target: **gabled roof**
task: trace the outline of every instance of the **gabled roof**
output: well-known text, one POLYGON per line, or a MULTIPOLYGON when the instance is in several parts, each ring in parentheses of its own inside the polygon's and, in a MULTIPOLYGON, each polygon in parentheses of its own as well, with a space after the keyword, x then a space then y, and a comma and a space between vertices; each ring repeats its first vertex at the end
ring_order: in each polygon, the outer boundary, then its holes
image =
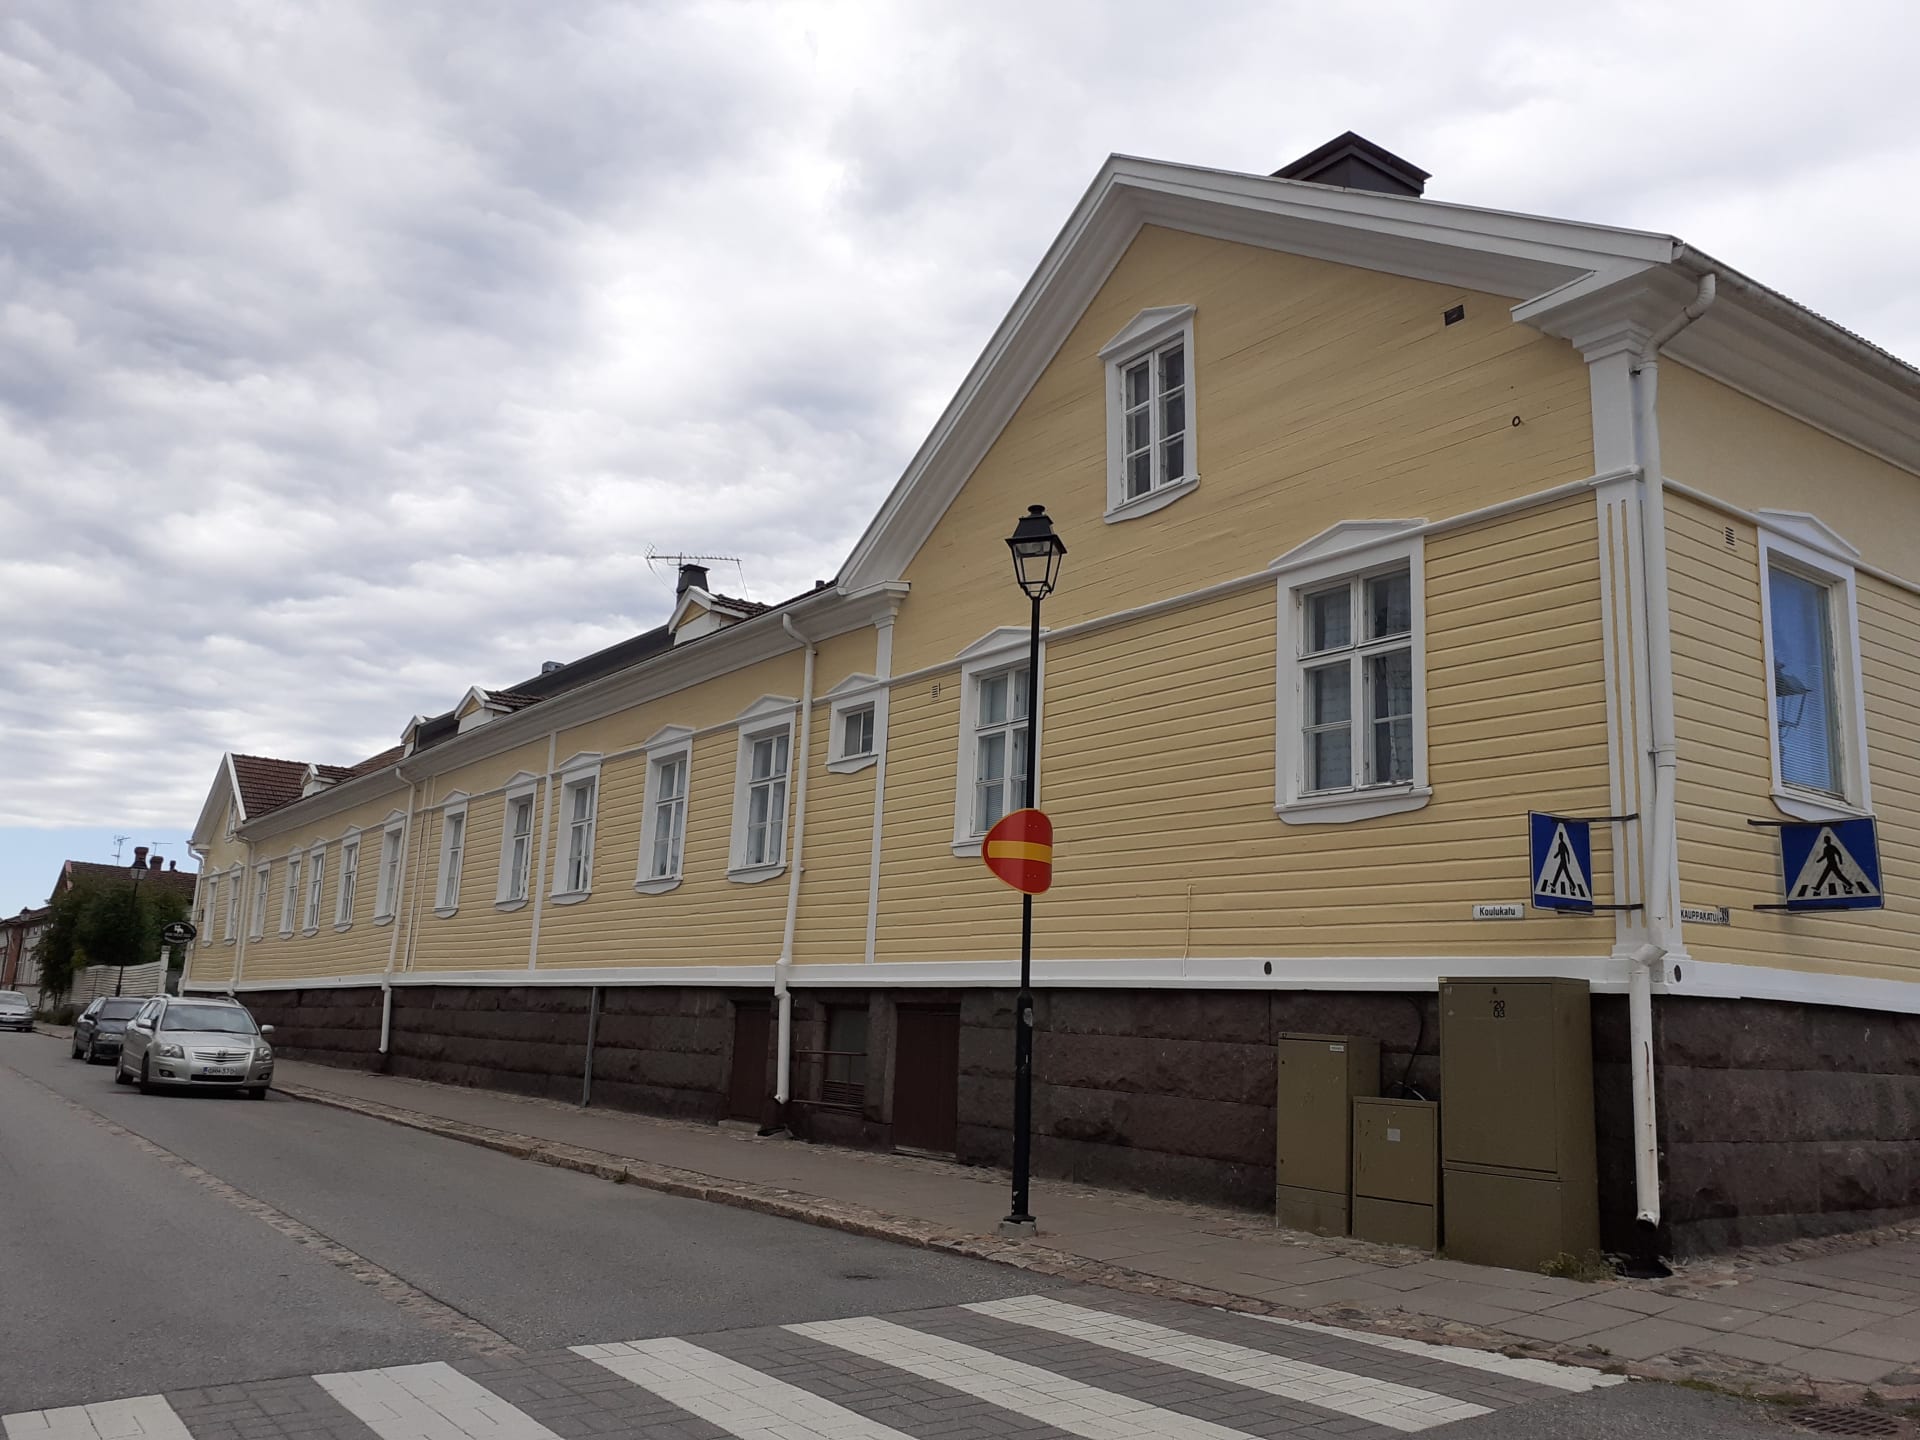
POLYGON ((1515 320, 1578 343, 1597 306, 1617 316, 1637 302, 1664 319, 1677 312, 1704 274, 1718 275, 1721 298, 1671 347, 1675 359, 1920 474, 1920 371, 1669 235, 1498 211, 1428 199, 1115 155, 1104 165, 839 572, 837 588, 850 595, 899 578, 1142 228, 1152 225, 1501 296, 1515 301, 1515 320))
POLYGON ((242 819, 251 820, 300 798, 308 763, 260 756, 235 754, 230 756, 233 775, 239 789, 242 819))
MULTIPOLYGON (((134 872, 131 867, 107 863, 68 860, 64 864, 52 892, 56 897, 77 884, 90 883, 123 884, 129 882, 134 872)), ((158 883, 189 900, 193 897, 197 882, 197 872, 149 868, 142 872, 141 884, 158 883)))

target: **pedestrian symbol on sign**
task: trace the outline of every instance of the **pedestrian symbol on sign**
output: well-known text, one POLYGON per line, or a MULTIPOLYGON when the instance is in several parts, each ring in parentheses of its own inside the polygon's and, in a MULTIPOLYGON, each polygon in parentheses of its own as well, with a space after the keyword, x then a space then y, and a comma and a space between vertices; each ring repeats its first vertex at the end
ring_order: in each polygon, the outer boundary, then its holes
POLYGON ((1590 826, 1587 821, 1537 813, 1529 814, 1529 825, 1533 902, 1539 908, 1586 912, 1595 909, 1592 881, 1590 826))
POLYGON ((1789 900, 1828 900, 1877 897, 1880 890, 1836 836, 1832 826, 1822 826, 1789 893, 1789 900))

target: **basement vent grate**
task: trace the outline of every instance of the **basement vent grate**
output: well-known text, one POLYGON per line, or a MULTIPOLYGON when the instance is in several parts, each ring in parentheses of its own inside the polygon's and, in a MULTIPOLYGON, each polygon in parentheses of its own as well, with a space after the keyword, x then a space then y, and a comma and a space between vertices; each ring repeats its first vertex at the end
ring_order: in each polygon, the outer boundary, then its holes
POLYGON ((1878 1412, 1853 1406, 1816 1406, 1793 1412, 1791 1418, 1794 1426, 1811 1433, 1834 1436, 1887 1437, 1910 1435, 1912 1431, 1897 1418, 1878 1412))

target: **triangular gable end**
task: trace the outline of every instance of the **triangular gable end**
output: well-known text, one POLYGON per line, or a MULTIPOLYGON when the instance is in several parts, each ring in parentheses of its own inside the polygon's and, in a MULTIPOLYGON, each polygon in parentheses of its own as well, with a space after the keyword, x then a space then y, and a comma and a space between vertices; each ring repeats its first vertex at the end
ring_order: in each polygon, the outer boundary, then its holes
POLYGON ((247 818, 241 791, 234 770, 231 752, 226 752, 223 756, 191 835, 190 844, 195 849, 204 850, 226 835, 225 818, 229 808, 234 811, 238 823, 244 824, 247 818))

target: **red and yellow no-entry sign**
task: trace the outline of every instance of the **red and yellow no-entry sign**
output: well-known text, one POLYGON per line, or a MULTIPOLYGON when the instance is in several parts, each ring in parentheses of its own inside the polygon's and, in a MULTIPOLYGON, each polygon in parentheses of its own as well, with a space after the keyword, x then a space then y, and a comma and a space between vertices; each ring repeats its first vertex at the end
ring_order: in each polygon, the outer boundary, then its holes
POLYGON ((984 838, 982 852, 985 863, 995 876, 1014 889, 1030 895, 1044 893, 1052 885, 1053 829, 1049 816, 1037 809, 1024 808, 1010 812, 994 825, 984 838))

